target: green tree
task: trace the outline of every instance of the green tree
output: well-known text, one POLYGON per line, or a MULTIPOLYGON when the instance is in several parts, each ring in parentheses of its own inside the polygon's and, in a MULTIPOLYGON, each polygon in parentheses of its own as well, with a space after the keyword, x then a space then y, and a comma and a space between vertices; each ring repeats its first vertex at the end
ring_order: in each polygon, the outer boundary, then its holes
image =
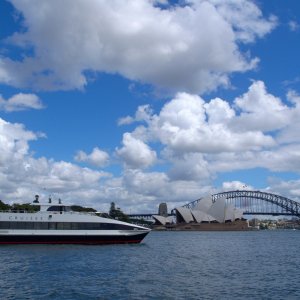
POLYGON ((27 203, 21 204, 16 203, 11 206, 12 211, 13 210, 22 211, 34 212, 39 211, 40 207, 41 206, 33 205, 29 204, 31 203, 27 203))
POLYGON ((113 202, 111 202, 110 210, 109 211, 109 215, 111 218, 115 218, 116 214, 116 212, 115 203, 113 202))
POLYGON ((1 211, 5 211, 11 209, 10 205, 6 204, 0 200, 0 209, 1 211))
POLYGON ((124 213, 122 211, 120 208, 116 208, 116 206, 114 202, 111 202, 110 210, 109 211, 109 215, 111 218, 130 223, 130 220, 128 216, 124 213))

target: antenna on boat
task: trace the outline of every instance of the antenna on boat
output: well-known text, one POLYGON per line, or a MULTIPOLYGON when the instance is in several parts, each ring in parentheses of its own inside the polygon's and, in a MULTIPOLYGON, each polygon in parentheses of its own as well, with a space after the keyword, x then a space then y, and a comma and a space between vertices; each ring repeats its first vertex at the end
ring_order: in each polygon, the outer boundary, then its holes
POLYGON ((59 204, 61 204, 61 199, 59 197, 58 202, 59 200, 59 204))
POLYGON ((48 202, 50 205, 52 201, 51 196, 49 196, 48 201, 48 202))
POLYGON ((39 195, 35 195, 35 201, 34 199, 33 203, 39 203, 39 195))

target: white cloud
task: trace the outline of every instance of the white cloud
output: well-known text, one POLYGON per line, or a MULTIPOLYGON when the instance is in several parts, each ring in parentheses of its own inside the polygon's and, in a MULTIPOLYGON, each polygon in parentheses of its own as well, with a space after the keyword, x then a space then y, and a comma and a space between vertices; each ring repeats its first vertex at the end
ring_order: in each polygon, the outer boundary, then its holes
POLYGON ((146 125, 138 127, 131 133, 145 143, 152 142, 157 142, 163 147, 160 153, 161 159, 170 164, 168 174, 171 180, 183 179, 188 180, 207 180, 219 173, 237 170, 257 168, 264 168, 276 172, 290 171, 295 172, 300 172, 299 150, 300 110, 300 103, 298 93, 290 91, 287 95, 293 106, 287 106, 282 100, 267 92, 265 85, 260 81, 254 81, 247 92, 236 98, 233 105, 219 98, 213 99, 205 103, 201 97, 184 93, 177 94, 175 98, 164 105, 158 114, 148 114, 144 119, 146 125))
MULTIPOLYGON (((153 172, 145 173, 139 170, 125 170, 123 177, 123 185, 127 192, 130 191, 133 198, 140 199, 146 199, 145 203, 149 202, 149 206, 153 206, 153 202, 160 203, 157 201, 166 202, 173 208, 177 205, 182 205, 198 198, 202 194, 208 191, 208 188, 206 184, 202 184, 198 181, 176 180, 171 180, 165 173, 159 172, 153 172)), ((137 203, 141 203, 143 201, 137 201, 137 203)))
POLYGON ((267 92, 265 85, 262 81, 254 81, 246 93, 241 96, 235 99, 235 105, 242 111, 240 117, 232 121, 232 127, 238 128, 246 130, 250 130, 271 131, 281 129, 285 127, 290 121, 291 113, 290 108, 283 104, 279 98, 272 95, 267 92))
POLYGON ((151 109, 150 105, 141 105, 143 106, 139 106, 136 112, 135 117, 127 116, 119 119, 118 121, 118 125, 126 125, 134 123, 132 122, 144 121, 148 122, 151 118, 151 116, 153 113, 152 109, 151 109))
MULTIPOLYGON (((263 168, 273 172, 293 172, 298 175, 300 171, 300 140, 299 136, 300 124, 300 105, 299 96, 294 90, 288 93, 289 106, 280 99, 269 93, 262 82, 253 82, 246 93, 237 98, 234 103, 230 104, 224 100, 217 98, 206 102, 199 96, 186 93, 179 93, 162 107, 160 111, 154 112, 149 106, 141 106, 131 119, 139 123, 132 125, 134 131, 124 133, 121 147, 116 148, 116 154, 125 167, 119 175, 115 175, 82 167, 68 162, 51 160, 31 154, 30 143, 38 139, 39 135, 26 129, 22 124, 14 124, 0 119, 0 198, 17 201, 31 200, 34 193, 40 192, 47 196, 48 193, 58 193, 67 201, 93 206, 99 209, 108 210, 110 202, 114 200, 123 210, 153 212, 155 205, 161 202, 168 202, 171 208, 196 199, 212 190, 211 182, 221 173, 257 168, 263 168), (280 124, 271 123, 267 120, 270 113, 280 124), (259 120, 256 116, 256 112, 261 112, 259 120), (254 129, 250 122, 257 122, 254 129), (267 125, 262 122, 264 116, 267 125), (151 171, 144 170, 151 166, 151 171), (273 130, 270 135, 269 130, 273 130)), ((95 147, 91 153, 77 152, 76 160, 96 164, 101 167, 108 160, 108 154, 95 147)), ((299 197, 298 181, 285 181, 281 179, 276 190, 276 184, 270 181, 269 188, 282 194, 299 197), (290 194, 284 192, 291 186, 290 194)), ((223 189, 236 189, 248 183, 238 182, 224 182, 223 189)))
POLYGON ((0 118, 0 164, 4 165, 8 161, 12 161, 22 159, 24 155, 27 155, 29 151, 29 147, 28 142, 36 139, 39 137, 35 133, 25 130, 23 124, 12 124, 7 122, 0 118))
POLYGON ((129 116, 125 116, 127 117, 123 117, 119 119, 117 123, 118 123, 119 126, 123 125, 127 125, 131 124, 135 121, 134 118, 133 118, 129 116))
POLYGON ((156 152, 150 149, 150 147, 142 141, 136 138, 129 133, 125 133, 123 137, 123 147, 120 149, 116 149, 116 153, 124 162, 127 167, 132 168, 145 168, 151 166, 156 160, 156 152))
POLYGON ((253 187, 244 183, 240 181, 232 181, 230 182, 223 182, 222 187, 224 191, 241 190, 253 190, 253 187))
POLYGON ((235 111, 230 107, 229 103, 219 98, 214 98, 216 99, 212 99, 209 103, 205 103, 204 107, 205 107, 206 114, 208 115, 208 119, 209 123, 229 123, 227 122, 235 116, 235 111))
POLYGON ((167 195, 165 189, 169 182, 169 178, 166 174, 157 172, 145 173, 139 170, 134 170, 126 170, 123 177, 123 182, 125 187, 132 192, 137 194, 144 195, 153 199, 155 199, 158 195, 159 197, 167 195))
POLYGON ((72 196, 74 193, 95 188, 99 188, 100 183, 100 179, 110 176, 108 173, 95 171, 66 162, 59 162, 52 160, 48 160, 44 157, 34 158, 30 150, 30 142, 38 139, 39 135, 25 129, 23 125, 9 123, 0 118, 0 199, 25 202, 31 200, 35 193, 57 193, 64 194, 66 199, 76 201, 72 196))
POLYGON ((300 141, 300 134, 299 136, 300 128, 300 96, 295 91, 291 90, 290 90, 287 95, 287 99, 293 104, 292 110, 291 108, 290 113, 287 117, 288 118, 288 122, 287 126, 280 131, 278 135, 278 141, 283 144, 295 143, 299 143, 300 141))
POLYGON ((252 42, 270 32, 277 25, 274 17, 264 18, 259 8, 251 1, 244 0, 236 1, 213 0, 207 1, 187 1, 177 6, 168 5, 163 9, 156 5, 157 1, 142 0, 138 1, 128 0, 96 0, 84 1, 80 0, 64 1, 63 10, 60 1, 19 1, 11 0, 15 7, 24 17, 24 29, 14 34, 6 41, 20 47, 21 53, 24 49, 23 59, 19 61, 4 56, 0 57, 0 82, 18 87, 29 86, 38 89, 71 89, 84 87, 88 80, 85 70, 98 72, 117 73, 132 80, 149 83, 161 88, 201 93, 222 86, 228 86, 230 82, 228 75, 233 72, 243 72, 254 68, 259 60, 254 57, 249 57, 249 53, 243 53, 239 48, 240 43, 252 42), (32 50, 34 56, 25 56, 28 48, 32 50))
POLYGON ((287 94, 287 99, 292 103, 297 105, 298 104, 299 106, 300 102, 300 95, 294 90, 289 90, 287 94))
POLYGON ((275 146, 275 142, 272 137, 258 130, 245 130, 241 131, 240 128, 234 129, 229 126, 229 121, 234 123, 238 118, 235 114, 234 110, 228 106, 226 101, 219 99, 214 99, 206 105, 203 99, 196 95, 190 95, 185 93, 181 93, 163 107, 159 115, 153 116, 149 124, 149 135, 157 139, 163 144, 172 149, 177 155, 184 154, 188 152, 211 153, 226 152, 236 152, 250 150, 258 150, 267 147, 275 146), (221 117, 221 110, 226 113, 221 117), (206 114, 209 118, 207 122, 206 114))
POLYGON ((295 21, 292 20, 288 22, 289 29, 292 31, 297 31, 299 28, 299 24, 295 21))
POLYGON ((34 94, 26 94, 20 93, 13 96, 6 100, 0 95, 0 111, 3 110, 9 112, 26 110, 31 109, 41 109, 44 107, 38 96, 34 94))
MULTIPOLYGON (((126 169, 121 177, 114 177, 108 173, 89 169, 64 161, 49 160, 44 157, 34 158, 30 150, 30 142, 38 139, 39 135, 27 130, 23 125, 10 123, 0 119, 0 199, 6 202, 31 202, 35 194, 39 193, 44 200, 50 195, 55 199, 60 198, 67 203, 89 206, 108 212, 110 202, 114 200, 126 212, 136 212, 141 211, 152 212, 158 203, 168 200, 171 209, 178 203, 183 204, 196 198, 203 191, 203 186, 196 182, 178 181, 171 181, 164 172, 154 172, 146 173, 140 170, 126 169), (184 187, 189 190, 184 191, 184 187)), ((143 167, 156 156, 144 144, 129 138, 129 143, 134 142, 127 147, 138 145, 138 150, 147 155, 136 162, 143 167)))
POLYGON ((206 158, 209 163, 209 169, 213 174, 226 172, 230 172, 234 170, 243 170, 257 168, 264 168, 271 171, 276 172, 291 172, 300 173, 300 145, 283 145, 273 148, 269 150, 259 151, 255 151, 235 152, 227 153, 211 154, 206 156, 206 158))
POLYGON ((288 198, 292 200, 300 201, 300 180, 298 179, 290 180, 286 180, 273 176, 275 177, 272 177, 268 178, 268 183, 269 185, 267 189, 269 192, 281 195, 288 198))
POLYGON ((109 154, 106 152, 96 147, 95 147, 91 153, 89 154, 88 154, 83 151, 78 151, 75 157, 75 160, 79 162, 86 162, 89 164, 94 165, 92 166, 102 167, 106 166, 109 162, 109 154))
POLYGON ((201 181, 207 183, 211 180, 212 175, 209 170, 208 162, 204 158, 202 154, 198 153, 188 153, 179 158, 178 157, 174 158, 170 157, 171 163, 172 161, 172 166, 169 172, 169 176, 171 180, 201 181))
MULTIPOLYGON (((211 2, 217 7, 218 11, 224 18, 227 21, 232 25, 235 30, 236 38, 237 39, 247 43, 249 42, 253 42, 257 36, 261 37, 272 30, 278 19, 275 16, 271 15, 268 20, 263 18, 262 13, 258 6, 252 1, 248 1, 240 0, 236 1, 232 0, 227 1, 221 0, 212 0, 211 2)), ((199 3, 200 1, 194 0, 195 3, 199 3)))

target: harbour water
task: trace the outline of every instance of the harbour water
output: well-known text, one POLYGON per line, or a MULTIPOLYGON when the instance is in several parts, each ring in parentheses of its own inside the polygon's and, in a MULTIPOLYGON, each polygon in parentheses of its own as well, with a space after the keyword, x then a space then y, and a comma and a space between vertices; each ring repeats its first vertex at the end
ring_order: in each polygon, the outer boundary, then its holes
POLYGON ((0 299, 300 299, 300 231, 286 230, 247 232, 152 232, 147 236, 142 244, 136 245, 91 246, 69 245, 32 245, 0 246, 0 299))

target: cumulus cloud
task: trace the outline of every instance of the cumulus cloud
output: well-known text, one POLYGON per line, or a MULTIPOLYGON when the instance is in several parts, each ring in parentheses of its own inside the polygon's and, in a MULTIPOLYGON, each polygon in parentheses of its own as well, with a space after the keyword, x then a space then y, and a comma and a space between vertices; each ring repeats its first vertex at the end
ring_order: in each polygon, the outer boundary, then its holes
POLYGON ((263 131, 246 129, 241 131, 240 127, 236 130, 230 127, 228 122, 239 119, 234 110, 230 108, 225 100, 213 100, 206 104, 200 96, 183 93, 179 93, 175 98, 165 105, 157 116, 153 116, 149 124, 150 135, 157 139, 178 155, 196 152, 203 153, 236 152, 248 150, 257 150, 276 145, 275 141, 270 135, 266 135, 263 131), (221 117, 222 112, 225 108, 225 114, 221 117))
POLYGON ((156 160, 156 152, 152 150, 149 146, 129 133, 125 133, 123 137, 123 147, 116 150, 117 155, 124 161, 125 165, 131 168, 145 168, 151 166, 156 160))
POLYGON ((166 201, 171 204, 177 205, 184 204, 188 202, 196 199, 203 193, 207 192, 208 188, 206 184, 201 184, 197 181, 177 180, 171 180, 165 173, 161 172, 150 172, 146 173, 139 170, 127 169, 123 175, 123 185, 126 190, 131 192, 131 195, 135 195, 137 199, 144 197, 147 199, 146 202, 150 202, 150 206, 155 200, 159 199, 160 202, 166 201))
POLYGON ((289 180, 284 180, 280 178, 276 177, 270 177, 269 179, 268 177, 268 182, 269 186, 268 186, 267 190, 273 193, 283 195, 293 200, 298 200, 299 202, 300 196, 300 181, 299 179, 289 180))
POLYGON ((208 117, 208 122, 212 124, 215 123, 215 124, 222 123, 229 123, 227 122, 235 116, 235 110, 230 107, 229 103, 219 98, 214 98, 216 99, 213 99, 209 102, 204 104, 205 110, 208 117))
MULTIPOLYGON (((236 38, 237 39, 246 43, 253 42, 257 36, 262 37, 273 28, 277 21, 277 17, 271 15, 268 20, 263 19, 262 13, 258 6, 252 1, 235 1, 211 0, 217 8, 219 12, 225 19, 228 22, 232 25, 235 30, 236 38)), ((199 1, 194 0, 195 3, 199 3, 199 1)))
POLYGON ((290 121, 289 119, 290 117, 291 111, 289 107, 283 104, 283 102, 279 98, 272 95, 267 92, 264 82, 260 81, 255 81, 249 88, 247 92, 240 97, 235 98, 235 105, 241 110, 241 114, 237 121, 236 119, 232 122, 232 126, 236 128, 243 128, 246 130, 252 130, 271 131, 281 129, 285 127, 290 121))
MULTIPOLYGON (((254 81, 246 92, 241 96, 236 98, 232 105, 219 97, 206 102, 200 96, 183 93, 179 93, 170 101, 164 105, 158 114, 147 114, 143 121, 145 125, 139 125, 132 133, 145 143, 152 142, 158 142, 163 146, 160 157, 170 164, 168 175, 173 180, 181 179, 192 180, 208 180, 220 172, 226 172, 236 170, 249 169, 261 167, 276 172, 289 171, 300 172, 299 157, 300 103, 298 94, 294 91, 290 91, 287 96, 292 105, 288 106, 279 98, 267 92, 265 85, 262 81, 254 81)), ((137 120, 134 116, 133 120, 137 120)))
MULTIPOLYGON (((91 206, 103 211, 108 211, 110 203, 113 198, 127 213, 140 211, 153 212, 154 207, 168 198, 170 207, 181 204, 194 199, 201 193, 204 187, 197 182, 178 180, 170 180, 167 174, 163 172, 145 172, 140 169, 126 168, 122 176, 118 177, 106 172, 94 170, 64 161, 57 161, 43 157, 34 157, 30 150, 30 143, 38 139, 40 135, 30 131, 21 124, 16 124, 0 119, 0 200, 7 202, 30 202, 35 194, 39 193, 44 200, 51 194, 54 199, 61 198, 67 203, 91 206)), ((129 137, 121 149, 120 156, 125 155, 126 162, 143 168, 149 164, 156 156, 145 144, 129 137), (138 157, 136 161, 126 151, 134 148, 134 146, 138 146, 138 157)), ((94 153, 99 153, 97 146, 91 153, 78 157, 90 160, 94 153)))
POLYGON ((24 156, 28 154, 29 148, 28 142, 38 139, 38 135, 30 131, 25 130, 23 124, 12 124, 7 122, 0 118, 0 162, 4 167, 5 162, 9 161, 20 160, 24 156))
POLYGON ((8 38, 6 42, 19 47, 22 59, 16 61, 8 56, 0 56, 0 82, 18 87, 30 87, 49 90, 83 88, 88 82, 87 71, 113 73, 117 73, 129 79, 151 84, 161 88, 201 93, 215 89, 220 86, 230 85, 229 74, 233 72, 244 72, 255 67, 259 59, 248 54, 239 49, 241 43, 246 44, 264 36, 276 26, 276 19, 272 16, 264 17, 260 9, 251 1, 246 0, 234 1, 215 0, 201 1, 183 1, 180 6, 169 4, 162 9, 158 4, 166 1, 128 0, 95 1, 67 0, 62 7, 59 0, 47 1, 19 1, 11 0, 18 12, 24 17, 23 28, 8 38))
MULTIPOLYGON (((32 198, 33 191, 45 188, 49 191, 61 194, 63 198, 71 202, 84 203, 100 209, 108 209, 112 199, 120 201, 120 206, 132 211, 153 211, 153 207, 159 203, 167 201, 173 207, 196 199, 212 190, 211 182, 221 173, 257 168, 263 168, 273 172, 292 172, 300 174, 300 142, 299 138, 300 122, 300 98, 296 91, 290 91, 287 96, 287 102, 269 93, 263 82, 255 81, 244 94, 237 98, 231 103, 220 98, 205 101, 200 96, 186 93, 179 93, 156 112, 148 106, 141 106, 131 118, 133 132, 125 132, 120 146, 115 150, 115 154, 123 164, 122 173, 115 175, 82 167, 72 163, 33 156, 30 150, 30 143, 38 139, 40 134, 29 131, 21 124, 14 124, 0 119, 0 197, 6 199, 20 200, 32 198), (278 123, 268 121, 272 116, 278 123)), ((97 164, 100 168, 109 158, 108 154, 96 146, 91 153, 79 151, 75 157, 76 161, 97 164)), ((269 189, 283 193, 285 187, 292 187, 290 196, 298 197, 297 181, 286 181, 281 179, 277 189, 275 181, 269 182, 269 189)), ((224 182, 223 189, 233 189, 240 188, 243 182, 224 182)))
POLYGON ((201 181, 208 183, 211 178, 212 174, 210 173, 208 164, 207 160, 205 160, 203 155, 199 153, 187 153, 181 157, 174 158, 170 157, 170 161, 172 161, 172 166, 168 174, 171 180, 201 181))
MULTIPOLYGON (((71 194, 68 199, 72 198, 72 194, 83 190, 87 191, 93 188, 99 188, 99 184, 100 179, 110 176, 108 173, 95 171, 66 162, 60 161, 49 160, 43 157, 38 158, 34 158, 30 150, 30 142, 38 139, 40 135, 26 129, 23 125, 10 123, 0 118, 0 199, 5 200, 21 201, 22 202, 30 201, 35 193, 46 191, 45 193, 61 193, 66 195, 71 194)), ((76 199, 71 200, 76 201, 76 199)))
POLYGON ((74 158, 78 162, 85 162, 92 165, 97 167, 101 167, 106 166, 109 162, 109 154, 106 152, 102 150, 97 147, 96 146, 90 154, 88 154, 83 151, 78 151, 74 158))
POLYGON ((278 140, 282 143, 299 143, 300 141, 300 137, 299 133, 300 129, 300 98, 299 94, 292 90, 290 90, 287 95, 288 100, 293 104, 293 109, 291 109, 290 114, 286 117, 290 120, 286 127, 281 130, 278 135, 278 140))
POLYGON ((0 94, 0 111, 3 110, 7 112, 19 111, 31 109, 41 109, 44 107, 41 101, 37 95, 33 94, 27 94, 21 93, 14 95, 6 100, 0 94))

